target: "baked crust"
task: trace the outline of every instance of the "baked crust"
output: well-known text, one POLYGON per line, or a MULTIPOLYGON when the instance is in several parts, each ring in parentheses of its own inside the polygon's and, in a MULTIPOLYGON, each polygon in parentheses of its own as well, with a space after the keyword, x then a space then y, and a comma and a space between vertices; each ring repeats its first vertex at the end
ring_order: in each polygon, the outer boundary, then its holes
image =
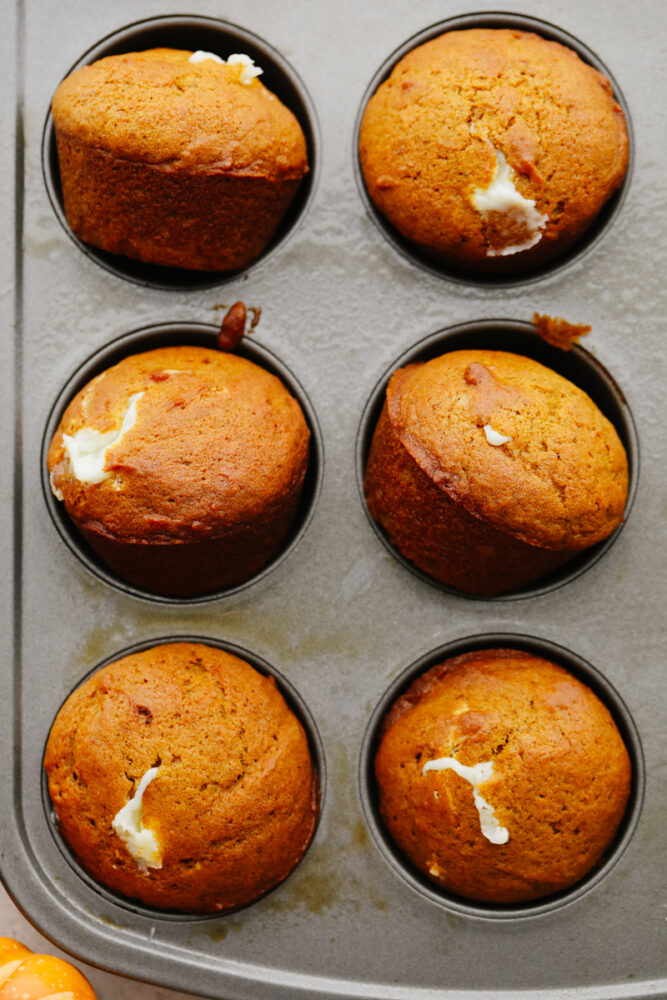
POLYGON ((171 643, 128 656, 99 670, 70 696, 58 714, 49 735, 44 762, 49 782, 49 790, 61 831, 82 865, 97 881, 126 896, 160 908, 201 913, 228 910, 252 902, 284 879, 301 859, 313 835, 319 808, 319 788, 304 729, 286 704, 273 679, 260 674, 246 662, 217 648, 195 643, 171 643), (159 763, 158 776, 144 792, 142 821, 156 836, 161 848, 162 868, 142 870, 112 826, 112 819, 133 795, 142 776, 159 763))
POLYGON ((403 58, 369 101, 361 125, 359 150, 364 178, 372 201, 399 232, 425 252, 446 263, 483 272, 510 272, 546 263, 564 251, 582 235, 623 180, 628 164, 628 137, 624 114, 614 99, 608 79, 567 48, 532 33, 506 29, 471 29, 449 32, 418 47, 403 58), (524 243, 526 235, 511 214, 495 212, 485 216, 472 204, 475 190, 488 188, 496 168, 495 151, 501 152, 515 174, 514 183, 521 196, 535 203, 535 211, 548 219, 534 246, 502 256, 502 248, 524 243))
POLYGON ((231 270, 244 267, 260 254, 273 235, 308 168, 305 137, 294 115, 256 78, 246 85, 239 80, 241 68, 207 60, 189 64, 190 51, 158 49, 107 57, 74 72, 58 86, 52 106, 64 202, 69 225, 80 238, 107 251, 161 265, 206 270, 231 270))
POLYGON ((613 840, 625 811, 631 786, 631 764, 625 745, 609 712, 592 691, 559 666, 522 651, 500 649, 467 653, 444 662, 417 679, 387 714, 375 764, 382 819, 401 850, 416 867, 442 888, 468 898, 493 903, 516 903, 542 898, 574 885, 598 864, 613 840), (426 761, 451 756, 467 767, 491 760, 494 772, 480 791, 510 835, 506 843, 493 843, 483 835, 470 784, 451 770, 422 774, 426 761))
POLYGON ((50 445, 47 461, 54 493, 63 499, 68 515, 102 559, 125 580, 160 594, 189 597, 247 580, 279 550, 293 522, 308 463, 309 431, 299 404, 275 376, 239 356, 197 347, 182 346, 159 349, 130 356, 92 380, 69 404, 50 445), (120 429, 132 398, 136 400, 135 422, 106 452, 103 481, 92 483, 77 479, 64 436, 71 438, 85 427, 103 433, 120 429))
POLYGON ((501 351, 459 351, 398 370, 389 381, 386 401, 373 438, 366 470, 365 489, 369 511, 404 555, 435 578, 470 593, 490 595, 531 583, 582 551, 609 536, 622 521, 628 486, 627 456, 614 428, 582 390, 533 360, 501 351), (499 446, 488 443, 485 426, 511 439, 499 446))

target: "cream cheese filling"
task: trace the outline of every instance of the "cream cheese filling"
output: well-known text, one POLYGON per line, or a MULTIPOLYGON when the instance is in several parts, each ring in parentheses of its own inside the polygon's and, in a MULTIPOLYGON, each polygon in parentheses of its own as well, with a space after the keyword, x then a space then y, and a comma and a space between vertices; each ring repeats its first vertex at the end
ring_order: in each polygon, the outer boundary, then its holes
POLYGON ((535 209, 535 200, 524 198, 514 185, 516 174, 501 151, 494 149, 496 164, 495 172, 488 187, 475 189, 472 194, 471 201, 476 210, 483 215, 494 213, 506 214, 519 220, 527 228, 528 236, 523 242, 498 249, 488 248, 487 256, 502 256, 509 255, 529 249, 540 241, 542 232, 548 221, 548 216, 540 213, 535 209))
POLYGON ((147 787, 158 775, 159 767, 155 766, 149 769, 142 777, 133 797, 121 808, 112 820, 112 827, 123 842, 128 851, 143 871, 148 868, 159 869, 163 866, 160 845, 154 833, 148 827, 144 826, 142 821, 143 807, 143 796, 147 787))
MULTIPOLYGON (((71 465, 74 477, 84 484, 98 484, 109 478, 112 474, 105 469, 108 449, 119 442, 134 425, 137 417, 137 404, 145 392, 139 392, 131 396, 119 428, 106 432, 101 432, 91 427, 83 427, 72 436, 63 433, 64 448, 71 465)), ((55 496, 59 494, 54 490, 55 496)))
POLYGON ((453 757, 442 757, 428 762, 423 766, 422 774, 432 771, 444 771, 450 769, 472 785, 473 793, 473 799, 479 815, 482 835, 493 844, 501 845, 506 843, 509 839, 509 831, 499 823, 493 808, 479 793, 479 786, 489 781, 493 774, 493 761, 482 762, 472 766, 463 765, 453 757))
POLYGON ((225 60, 213 53, 202 50, 197 50, 189 57, 188 61, 195 64, 209 60, 211 60, 223 65, 234 66, 238 65, 242 67, 239 77, 239 81, 246 85, 250 84, 252 80, 262 74, 263 70, 259 67, 255 65, 251 57, 243 53, 236 53, 232 54, 225 60))
POLYGON ((490 424, 485 424, 483 429, 488 443, 494 446, 500 446, 513 440, 511 436, 503 435, 492 428, 490 424))

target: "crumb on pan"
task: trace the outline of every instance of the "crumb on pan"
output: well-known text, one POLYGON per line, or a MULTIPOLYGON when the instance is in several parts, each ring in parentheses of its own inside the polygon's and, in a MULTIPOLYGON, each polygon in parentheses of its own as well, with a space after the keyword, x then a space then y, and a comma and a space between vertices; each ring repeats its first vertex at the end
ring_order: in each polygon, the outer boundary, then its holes
POLYGON ((535 312, 532 321, 539 336, 546 342, 563 350, 570 350, 574 344, 591 331, 591 326, 583 324, 572 324, 560 317, 553 317, 535 312))
POLYGON ((225 351, 232 351, 239 345, 245 334, 247 313, 246 307, 244 301, 237 301, 228 310, 222 321, 220 331, 218 335, 217 342, 218 349, 225 351))

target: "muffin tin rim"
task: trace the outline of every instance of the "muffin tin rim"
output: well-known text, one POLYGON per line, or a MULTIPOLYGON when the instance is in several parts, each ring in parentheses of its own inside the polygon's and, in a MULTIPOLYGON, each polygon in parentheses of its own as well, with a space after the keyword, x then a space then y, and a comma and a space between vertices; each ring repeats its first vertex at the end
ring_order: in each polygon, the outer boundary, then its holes
POLYGON ((223 918, 240 912, 270 896, 284 884, 305 860, 315 840, 325 810, 327 786, 327 768, 324 741, 314 716, 305 699, 295 684, 280 670, 262 656, 235 642, 213 636, 180 633, 140 640, 100 660, 75 683, 61 700, 49 724, 40 757, 40 793, 45 822, 60 854, 73 872, 87 887, 106 902, 153 924, 161 920, 169 924, 193 924, 223 918), (187 913, 150 906, 110 889, 89 875, 59 830, 48 788, 48 778, 43 764, 47 742, 55 719, 71 694, 99 671, 123 658, 159 646, 177 643, 189 643, 212 646, 238 657, 264 676, 273 677, 281 695, 302 726, 306 735, 311 758, 318 780, 318 812, 312 834, 303 855, 283 880, 257 898, 241 906, 216 913, 187 913))
POLYGON ((168 22, 189 22, 204 30, 228 29, 230 34, 238 35, 243 45, 247 42, 267 55, 298 93, 306 118, 305 122, 290 108, 304 133, 308 149, 307 192, 303 193, 303 181, 266 249, 245 267, 232 271, 211 272, 163 267, 164 277, 160 274, 160 265, 151 265, 133 258, 112 254, 86 243, 71 230, 66 218, 62 197, 58 195, 59 174, 55 144, 55 130, 49 101, 41 135, 40 158, 43 183, 53 212, 71 242, 94 264, 122 281, 167 292, 195 292, 220 286, 253 272, 279 252, 303 224, 313 205, 320 184, 322 139, 319 120, 314 102, 302 77, 280 51, 256 32, 221 18, 200 14, 164 14, 138 19, 109 32, 90 46, 68 69, 58 84, 77 69, 89 64, 89 57, 101 58, 105 55, 97 51, 117 38, 121 39, 133 30, 169 27, 168 22), (136 266, 157 269, 154 277, 143 277, 124 272, 123 267, 132 269, 136 266), (302 201, 293 220, 284 228, 285 220, 301 197, 302 201), (179 274, 180 280, 169 280, 169 274, 179 274))
POLYGON ((577 37, 553 22, 532 15, 500 10, 471 12, 452 16, 419 30, 393 49, 373 74, 362 95, 354 123, 352 149, 352 167, 359 197, 368 218, 397 257, 438 279, 491 292, 509 288, 518 288, 561 277, 570 269, 581 263, 603 240, 616 221, 624 206, 634 173, 635 149, 634 131, 629 105, 615 77, 596 53, 577 37), (416 47, 449 31, 477 28, 505 28, 531 31, 572 49, 582 60, 606 76, 611 84, 613 95, 624 114, 628 137, 628 163, 625 176, 619 188, 612 194, 588 228, 563 254, 536 268, 528 268, 526 273, 506 276, 474 275, 474 269, 458 268, 431 260, 396 229, 372 202, 363 177, 359 152, 359 136, 366 105, 381 84, 388 78, 396 64, 416 47))
MULTIPOLYGON (((364 483, 366 463, 371 440, 384 400, 387 385, 395 371, 411 362, 419 361, 421 356, 442 341, 470 334, 489 335, 495 331, 535 338, 534 343, 539 344, 541 350, 551 349, 557 359, 559 349, 550 345, 539 336, 533 324, 522 320, 498 317, 469 320, 451 325, 425 335, 403 350, 384 370, 367 397, 358 424, 355 445, 355 470, 359 497, 368 523, 387 550, 401 565, 419 579, 444 593, 466 600, 498 604, 544 596, 572 583, 596 564, 616 541, 628 520, 638 491, 640 474, 640 447, 637 429, 632 412, 624 393, 614 377, 597 357, 579 344, 574 344, 568 352, 591 368, 617 402, 625 420, 623 430, 627 435, 627 452, 629 469, 628 492, 622 521, 608 537, 586 549, 552 573, 520 589, 491 596, 469 594, 443 583, 417 567, 392 544, 383 528, 371 517, 365 498, 364 483)), ((438 351, 437 357, 465 347, 455 347, 438 351)), ((494 350, 517 353, 499 344, 494 350)), ((607 415, 618 433, 618 425, 607 415)))
POLYGON ((465 917, 486 921, 507 923, 545 916, 577 902, 596 888, 610 873, 627 850, 640 820, 646 791, 646 767, 641 739, 632 714, 618 690, 601 670, 579 654, 552 640, 525 632, 492 631, 476 633, 443 643, 422 654, 400 670, 381 693, 367 721, 360 750, 357 775, 358 793, 365 822, 374 845, 393 872, 420 895, 441 908, 465 917), (631 760, 632 778, 630 794, 624 815, 612 843, 596 866, 574 885, 550 896, 520 904, 492 904, 468 899, 440 888, 421 873, 404 857, 386 829, 379 814, 374 769, 374 762, 383 721, 392 705, 413 682, 430 668, 450 658, 470 651, 501 649, 519 649, 553 662, 562 667, 592 690, 609 711, 618 728, 631 760))
POLYGON ((274 351, 247 335, 235 351, 221 353, 236 353, 277 377, 299 404, 310 431, 309 460, 301 496, 293 524, 283 544, 274 557, 249 579, 239 584, 194 597, 180 598, 153 593, 121 579, 90 550, 66 512, 63 502, 56 499, 51 490, 49 474, 46 461, 50 443, 67 406, 81 389, 96 375, 117 363, 123 358, 162 346, 180 331, 185 331, 177 343, 188 346, 200 339, 210 339, 209 349, 216 349, 215 338, 220 328, 199 321, 178 320, 146 325, 115 337, 90 353, 69 375, 49 408, 40 444, 40 480, 45 506, 60 538, 84 569, 95 578, 118 592, 149 603, 185 608, 223 600, 264 581, 268 575, 295 552, 310 526, 320 499, 324 476, 325 460, 323 436, 316 411, 301 381, 274 351), (132 345, 147 338, 155 342, 148 346, 133 349, 132 345))

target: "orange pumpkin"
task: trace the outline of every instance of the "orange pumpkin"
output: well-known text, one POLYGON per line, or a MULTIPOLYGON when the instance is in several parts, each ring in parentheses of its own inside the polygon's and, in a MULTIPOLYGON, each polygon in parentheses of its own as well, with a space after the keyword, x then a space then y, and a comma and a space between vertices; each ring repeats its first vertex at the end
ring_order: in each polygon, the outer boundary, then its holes
POLYGON ((9 938, 0 938, 0 1000, 96 1000, 95 994, 86 978, 70 963, 54 956, 34 954, 21 943, 9 938))
POLYGON ((0 966, 4 966, 9 961, 24 957, 33 953, 26 946, 12 938, 0 937, 0 966))

